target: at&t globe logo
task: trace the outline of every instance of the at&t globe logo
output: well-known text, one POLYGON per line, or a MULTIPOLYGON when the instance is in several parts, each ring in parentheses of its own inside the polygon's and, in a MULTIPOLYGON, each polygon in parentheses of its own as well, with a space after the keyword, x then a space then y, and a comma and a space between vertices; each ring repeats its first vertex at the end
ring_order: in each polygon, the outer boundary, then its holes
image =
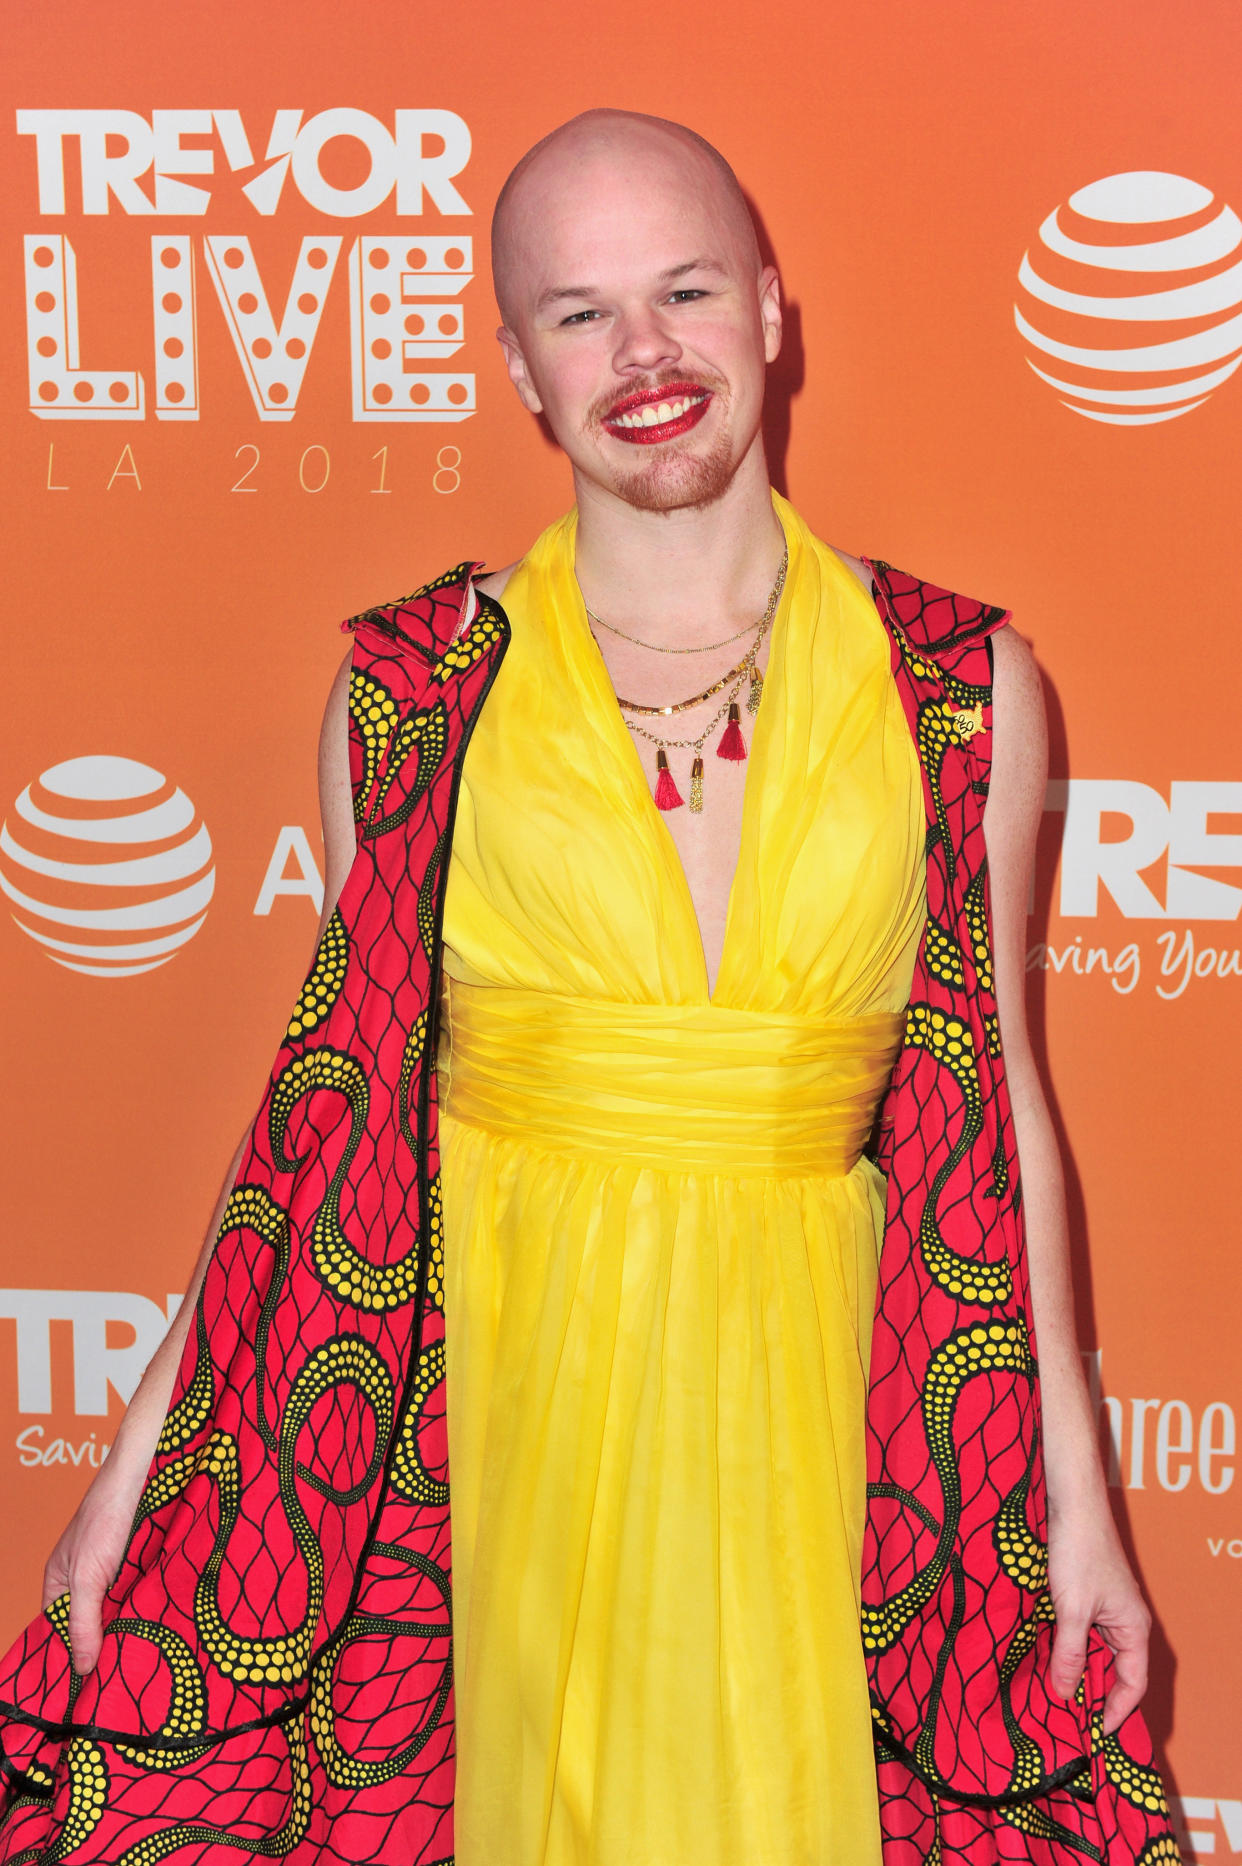
POLYGON ((1233 209, 1196 181, 1163 171, 1134 171, 1107 176, 1076 191, 1042 223, 1036 244, 1022 258, 1015 318, 1031 367, 1073 410, 1095 421, 1119 425, 1145 425, 1171 420, 1199 406, 1242 363, 1242 223, 1233 209))
POLYGON ((55 764, 22 791, 0 830, 0 887, 9 900, 14 920, 56 963, 78 972, 116 978, 143 973, 164 965, 202 926, 214 887, 213 851, 207 828, 184 792, 154 768, 127 758, 95 754, 55 764))

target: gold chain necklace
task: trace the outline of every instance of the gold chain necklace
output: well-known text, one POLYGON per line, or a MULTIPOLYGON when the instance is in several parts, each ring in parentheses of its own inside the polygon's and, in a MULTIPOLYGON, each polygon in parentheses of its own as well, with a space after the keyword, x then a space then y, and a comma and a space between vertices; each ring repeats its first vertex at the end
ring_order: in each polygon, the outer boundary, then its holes
POLYGON ((629 634, 606 622, 588 607, 583 600, 587 615, 592 622, 619 638, 653 652, 665 654, 694 654, 711 652, 733 643, 749 633, 752 625, 748 624, 734 634, 715 643, 692 646, 666 645, 651 643, 629 634))
MULTIPOLYGON (((786 546, 754 641, 740 663, 703 692, 687 700, 661 707, 649 707, 617 697, 621 711, 646 717, 667 716, 689 709, 733 683, 732 691, 696 739, 668 740, 627 718, 625 722, 632 732, 657 746, 657 780, 653 796, 658 809, 668 811, 682 806, 684 802, 672 775, 667 756, 669 747, 692 751, 689 809, 699 814, 703 806, 703 746, 722 718, 728 719, 715 755, 733 762, 744 761, 749 754, 741 728, 739 696, 743 680, 749 675, 748 713, 757 713, 764 681, 756 663, 758 652, 775 616, 787 575, 788 551, 786 546)), ((599 620, 587 609, 588 618, 599 620)))
MULTIPOLYGON (((747 752, 740 726, 740 712, 737 697, 741 684, 740 680, 733 692, 717 711, 699 736, 692 740, 665 741, 633 722, 627 722, 632 732, 657 746, 657 782, 654 795, 658 809, 665 811, 678 807, 685 801, 678 792, 668 764, 667 750, 670 745, 679 750, 692 750, 689 809, 699 814, 703 806, 703 767, 702 748, 707 738, 727 713, 729 721, 716 754, 736 761, 746 759, 747 752)), ((753 686, 748 710, 754 713, 759 705, 756 690, 753 686)))
POLYGON ((677 715, 712 697, 743 675, 754 660, 767 628, 761 623, 756 639, 741 661, 703 691, 683 701, 662 706, 647 705, 617 696, 617 704, 624 711, 645 717, 677 715))

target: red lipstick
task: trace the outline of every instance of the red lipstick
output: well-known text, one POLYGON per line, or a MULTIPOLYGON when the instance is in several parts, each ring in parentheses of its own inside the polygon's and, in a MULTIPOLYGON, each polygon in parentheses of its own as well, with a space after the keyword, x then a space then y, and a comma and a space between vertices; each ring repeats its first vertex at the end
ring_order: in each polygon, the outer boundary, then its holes
POLYGON ((711 399, 712 392, 693 382, 674 382, 643 390, 619 399, 603 419, 603 425, 613 438, 638 445, 649 445, 675 438, 689 431, 704 417, 711 399))

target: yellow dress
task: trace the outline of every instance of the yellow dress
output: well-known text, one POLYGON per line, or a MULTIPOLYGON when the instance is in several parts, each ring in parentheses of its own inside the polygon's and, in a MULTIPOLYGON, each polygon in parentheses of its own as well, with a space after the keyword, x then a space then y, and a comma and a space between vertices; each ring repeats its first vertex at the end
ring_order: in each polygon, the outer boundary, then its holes
POLYGON ((774 495, 791 558, 747 767, 740 852, 714 994, 684 873, 621 717, 573 580, 574 514, 543 534, 504 591, 513 639, 466 756, 447 892, 440 1064, 458 1764, 455 1822, 457 1866, 878 1866, 880 1853, 869 1713, 858 1623, 866 1376, 884 1181, 859 1152, 900 1039, 924 907, 923 814, 917 760, 890 672, 888 639, 858 578, 774 495))

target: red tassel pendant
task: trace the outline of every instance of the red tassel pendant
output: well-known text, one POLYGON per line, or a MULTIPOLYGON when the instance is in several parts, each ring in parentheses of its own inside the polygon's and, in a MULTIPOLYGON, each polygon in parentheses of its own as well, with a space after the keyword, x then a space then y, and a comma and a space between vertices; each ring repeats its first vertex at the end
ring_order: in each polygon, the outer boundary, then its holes
POLYGON ((678 791, 670 770, 665 750, 661 745, 657 750, 657 782, 654 794, 654 799, 658 809, 665 812, 683 806, 684 800, 678 791))
POLYGON ((726 728, 716 749, 716 756, 735 762, 744 761, 747 757, 747 749, 740 725, 740 707, 735 701, 730 703, 726 728))

